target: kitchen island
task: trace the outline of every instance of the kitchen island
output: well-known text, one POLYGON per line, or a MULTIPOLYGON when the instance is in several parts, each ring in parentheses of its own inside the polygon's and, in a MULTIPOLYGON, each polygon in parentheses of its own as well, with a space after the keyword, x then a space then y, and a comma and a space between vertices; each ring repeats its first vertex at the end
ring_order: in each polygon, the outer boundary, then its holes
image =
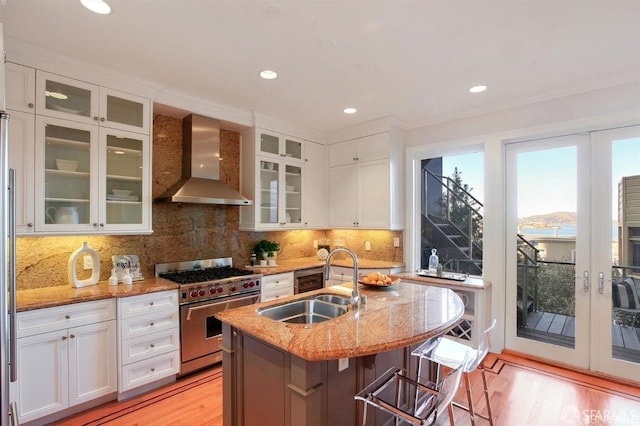
POLYGON ((388 288, 361 287, 360 294, 367 299, 359 309, 350 309, 346 314, 330 320, 309 325, 280 322, 258 314, 256 310, 326 293, 351 296, 351 284, 335 286, 278 300, 221 312, 216 316, 223 322, 223 340, 224 426, 263 424, 294 425, 355 425, 361 422, 361 409, 352 396, 391 367, 402 367, 415 375, 416 361, 411 355, 411 350, 429 337, 445 333, 461 319, 464 309, 461 299, 452 290, 402 281, 388 288))

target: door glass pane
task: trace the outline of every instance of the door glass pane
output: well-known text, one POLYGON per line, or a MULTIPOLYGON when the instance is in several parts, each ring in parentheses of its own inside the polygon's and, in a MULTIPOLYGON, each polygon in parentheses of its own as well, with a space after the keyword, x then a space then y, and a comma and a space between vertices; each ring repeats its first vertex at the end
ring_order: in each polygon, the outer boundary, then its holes
POLYGON ((575 345, 575 256, 577 229, 577 147, 564 147, 519 153, 517 157, 517 216, 518 220, 517 249, 517 336, 571 348, 575 345))
POLYGON ((107 134, 107 173, 105 186, 107 213, 106 219, 108 224, 140 224, 142 220, 142 187, 143 165, 142 161, 143 155, 143 141, 135 138, 121 137, 107 134))
POLYGON ((261 133, 260 136, 260 148, 261 152, 273 154, 278 155, 280 154, 279 147, 279 139, 277 136, 261 133))
POLYGON ((91 113, 91 91, 47 79, 45 87, 46 88, 45 99, 45 108, 52 110, 59 111, 71 114, 89 117, 91 113))
POLYGON ((421 205, 422 215, 421 238, 421 269, 428 269, 429 258, 434 248, 444 272, 465 273, 482 276, 482 246, 483 200, 484 175, 483 170, 483 152, 440 157, 422 160, 422 189, 421 205))
POLYGON ((286 139, 285 142, 285 152, 288 157, 296 158, 297 159, 301 159, 302 157, 302 143, 299 142, 294 140, 286 139))
POLYGON ((90 143, 91 135, 89 131, 48 124, 45 129, 45 204, 45 211, 39 213, 45 216, 44 224, 84 224, 89 223, 90 189, 90 143))
POLYGON ((137 127, 143 127, 143 104, 118 97, 109 95, 107 97, 107 120, 113 122, 120 123, 137 127))
POLYGON ((285 168, 286 172, 285 175, 286 213, 286 217, 285 219, 286 223, 294 223, 298 224, 301 223, 302 214, 301 213, 302 199, 301 195, 302 181, 301 167, 286 165, 285 168))
POLYGON ((278 186, 279 164, 277 163, 266 161, 260 161, 260 205, 259 216, 260 223, 267 224, 274 224, 278 223, 278 186))
POLYGON ((638 296, 640 291, 640 138, 614 141, 612 145, 612 192, 611 209, 613 222, 611 227, 612 253, 612 354, 614 358, 629 361, 640 362, 640 304, 638 296))

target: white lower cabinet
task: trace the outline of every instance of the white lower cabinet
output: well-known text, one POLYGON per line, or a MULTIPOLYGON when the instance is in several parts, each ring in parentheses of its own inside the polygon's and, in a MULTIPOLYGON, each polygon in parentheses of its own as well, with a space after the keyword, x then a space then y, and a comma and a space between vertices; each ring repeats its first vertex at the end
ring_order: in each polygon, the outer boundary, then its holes
POLYGON ((156 381, 174 376, 180 371, 180 349, 178 295, 178 290, 172 290, 122 298, 118 299, 118 340, 120 349, 118 359, 119 393, 129 392, 144 385, 149 385, 156 381))
POLYGON ((262 278, 261 291, 261 302, 262 302, 293 295, 294 293, 294 276, 293 272, 287 273, 270 275, 266 275, 262 278))
POLYGON ((115 301, 110 299, 21 312, 17 316, 18 331, 17 338, 17 357, 18 381, 11 385, 12 398, 17 401, 19 422, 26 423, 91 400, 113 393, 117 391, 115 301))

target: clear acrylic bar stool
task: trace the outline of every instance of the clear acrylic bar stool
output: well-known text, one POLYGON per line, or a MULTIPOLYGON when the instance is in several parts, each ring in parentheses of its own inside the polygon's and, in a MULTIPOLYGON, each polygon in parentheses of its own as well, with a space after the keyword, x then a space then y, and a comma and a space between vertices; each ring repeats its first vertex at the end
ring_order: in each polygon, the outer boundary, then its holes
POLYGON ((444 377, 439 383, 427 382, 422 383, 406 376, 403 369, 391 368, 353 397, 364 402, 362 426, 367 426, 367 409, 370 405, 395 417, 395 424, 426 425, 433 425, 444 410, 448 409, 450 425, 454 426, 451 402, 461 383, 461 379, 464 369, 464 363, 444 377))
POLYGON ((477 349, 471 347, 445 336, 439 336, 429 339, 413 351, 411 355, 419 357, 417 379, 421 381, 423 361, 429 361, 437 364, 436 383, 440 374, 441 365, 455 370, 464 364, 463 373, 468 403, 468 407, 452 401, 452 404, 469 412, 472 426, 475 426, 475 416, 485 419, 493 426, 493 422, 485 371, 482 363, 490 347, 489 334, 496 325, 495 318, 491 324, 484 332, 481 340, 477 349), (469 374, 477 368, 480 369, 483 383, 483 387, 487 410, 487 416, 476 412, 473 406, 469 374))

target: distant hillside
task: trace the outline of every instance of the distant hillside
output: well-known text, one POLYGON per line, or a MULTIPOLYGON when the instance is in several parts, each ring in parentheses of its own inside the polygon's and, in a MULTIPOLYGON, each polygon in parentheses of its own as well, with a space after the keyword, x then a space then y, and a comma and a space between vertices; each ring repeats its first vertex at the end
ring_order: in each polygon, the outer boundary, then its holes
POLYGON ((531 216, 517 219, 520 227, 535 228, 550 228, 554 226, 567 225, 577 225, 577 214, 574 212, 555 212, 547 214, 531 216))

